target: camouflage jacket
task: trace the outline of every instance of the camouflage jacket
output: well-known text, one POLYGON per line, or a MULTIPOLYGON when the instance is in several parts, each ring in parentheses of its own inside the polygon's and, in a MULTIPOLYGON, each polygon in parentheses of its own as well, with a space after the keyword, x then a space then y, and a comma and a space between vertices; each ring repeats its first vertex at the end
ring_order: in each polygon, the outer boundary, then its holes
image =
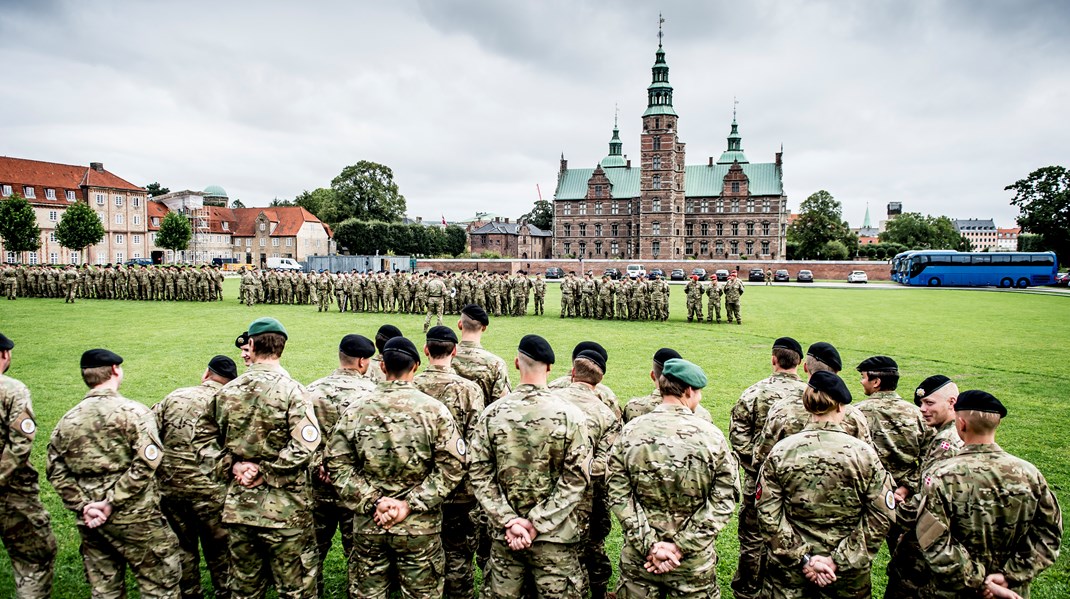
POLYGON ((739 494, 738 466, 721 431, 683 406, 661 403, 648 414, 629 422, 623 429, 610 454, 608 469, 607 493, 610 506, 620 523, 624 540, 641 556, 657 541, 674 542, 686 557, 692 554, 714 555, 716 537, 732 516, 739 494))
POLYGON ((386 534, 373 520, 375 504, 382 496, 406 500, 412 512, 403 522, 389 529, 389 534, 406 535, 438 534, 441 530, 441 504, 463 478, 467 448, 446 405, 418 390, 413 383, 404 381, 386 381, 378 385, 375 391, 342 414, 329 442, 326 461, 342 505, 354 512, 354 529, 357 534, 386 534))
POLYGON ((215 397, 209 412, 215 419, 208 423, 221 448, 218 475, 229 482, 223 511, 223 522, 268 528, 300 528, 312 526, 311 495, 308 466, 314 452, 321 444, 321 434, 311 401, 304 387, 294 380, 279 366, 254 363, 243 373, 222 388, 215 397), (231 467, 237 460, 257 463, 265 482, 253 488, 242 487, 232 478, 231 467))
MULTIPOLYGON (((651 412, 662 403, 662 395, 659 389, 654 389, 649 395, 633 398, 628 401, 623 412, 623 422, 627 423, 641 416, 651 412)), ((712 416, 707 409, 700 405, 696 407, 694 414, 706 421, 712 423, 712 416)))
POLYGON ((39 493, 38 474, 30 462, 30 455, 37 429, 37 425, 28 388, 18 380, 0 374, 0 426, 4 426, 0 437, 0 495, 10 492, 30 493, 35 496, 39 493))
POLYGON ((108 389, 93 389, 88 392, 84 399, 64 415, 53 430, 48 447, 47 477, 67 508, 75 512, 76 521, 82 522, 82 508, 89 503, 104 500, 111 504, 113 510, 108 523, 129 524, 162 519, 159 507, 159 497, 154 475, 162 457, 161 446, 154 417, 146 406, 123 397, 116 391, 108 389))
POLYGON ((222 387, 220 383, 209 380, 197 386, 177 389, 152 407, 163 448, 163 458, 156 471, 161 493, 165 495, 222 502, 225 494, 225 484, 214 475, 214 462, 202 462, 201 451, 203 447, 205 457, 219 457, 218 441, 212 433, 212 426, 205 420, 211 417, 208 410, 213 398, 222 387))
POLYGON ((594 389, 583 383, 573 383, 563 388, 555 389, 553 394, 572 403, 584 413, 589 437, 588 444, 593 450, 593 458, 589 469, 592 480, 605 478, 609 452, 621 431, 621 418, 606 406, 600 394, 594 389))
MULTIPOLYGON (((599 383, 595 388, 595 392, 603 404, 604 404, 620 419, 623 413, 616 396, 612 389, 603 383, 599 383)), ((565 375, 555 379, 548 384, 549 389, 562 389, 566 388, 572 384, 571 375, 565 375)))
POLYGON ((979 596, 979 590, 963 593, 966 589, 979 589, 988 573, 1003 573, 1013 589, 1027 597, 1029 582, 1057 559, 1062 536, 1061 512, 1055 495, 1040 472, 1031 464, 1007 453, 998 444, 966 445, 959 454, 942 461, 928 473, 921 490, 921 506, 916 531, 922 552, 933 573, 931 597, 979 596))
POLYGON ((960 453, 964 445, 958 434, 954 420, 950 420, 936 429, 929 438, 928 445, 923 448, 920 467, 921 476, 924 477, 934 467, 943 460, 951 457, 960 453))
POLYGON ((576 509, 582 502, 590 477, 589 466, 592 456, 584 413, 572 404, 553 395, 547 387, 525 384, 488 407, 481 416, 473 435, 469 456, 469 475, 478 500, 488 516, 491 534, 495 539, 504 540, 504 526, 512 519, 522 517, 528 519, 538 532, 538 539, 558 543, 578 542, 582 524, 576 509))
POLYGON ((725 283, 722 290, 726 304, 734 302, 739 302, 744 289, 744 283, 738 278, 734 279, 731 279, 725 283))
POLYGON ((723 293, 722 288, 716 281, 712 281, 705 289, 707 294, 709 297, 711 302, 718 303, 720 302, 723 293))
POLYGON ((496 400, 510 393, 510 386, 506 364, 503 359, 484 349, 478 342, 465 340, 461 340, 457 346, 457 353, 452 362, 452 368, 459 375, 478 384, 484 393, 484 403, 488 406, 496 400))
POLYGON ((377 354, 369 359, 369 366, 365 374, 366 377, 372 382, 377 385, 378 383, 385 382, 386 376, 381 367, 383 359, 381 354, 377 354))
MULTIPOLYGON (((317 420, 325 439, 329 439, 341 414, 349 407, 374 391, 376 387, 375 383, 355 370, 339 368, 326 377, 314 381, 307 388, 317 420)), ((314 495, 318 501, 334 502, 338 497, 332 485, 323 482, 314 474, 324 463, 324 457, 327 449, 325 443, 314 453, 310 463, 310 470, 314 495)))
POLYGON ((703 294, 703 288, 701 284, 694 280, 688 282, 685 288, 685 297, 689 300, 700 300, 703 294))
POLYGON ((780 401, 800 399, 807 386, 795 373, 775 372, 771 376, 756 383, 743 392, 731 412, 730 438, 734 453, 746 474, 744 485, 744 493, 753 494, 755 490, 755 483, 760 464, 755 464, 753 459, 755 446, 765 424, 771 407, 780 401))
MULTIPOLYGON (((752 457, 752 465, 759 470, 773 448, 779 441, 804 429, 812 420, 812 415, 804 409, 801 394, 798 398, 786 399, 775 404, 770 409, 760 435, 755 442, 752 457)), ((844 418, 840 426, 848 434, 861 440, 872 446, 867 418, 854 406, 847 404, 844 418)))
POLYGON ((894 519, 895 503, 892 478, 885 470, 872 446, 846 433, 840 425, 828 422, 808 423, 804 430, 783 440, 772 450, 761 469, 756 494, 756 500, 760 529, 772 556, 784 567, 796 569, 805 554, 829 556, 842 570, 859 570, 869 568, 894 519))
POLYGON ((917 493, 920 483, 920 465, 921 455, 933 435, 932 429, 926 424, 919 408, 913 404, 904 400, 894 391, 875 393, 857 404, 857 408, 865 415, 869 426, 871 439, 884 466, 892 476, 897 486, 905 487, 913 493, 917 493))
MULTIPOLYGON (((479 417, 485 407, 483 393, 479 386, 474 382, 464 378, 441 366, 430 365, 413 379, 413 383, 422 392, 440 401, 448 408, 454 419, 461 437, 468 444, 479 417)), ((463 482, 457 486, 454 492, 446 501, 452 503, 471 503, 475 501, 467 476, 465 476, 463 482)))

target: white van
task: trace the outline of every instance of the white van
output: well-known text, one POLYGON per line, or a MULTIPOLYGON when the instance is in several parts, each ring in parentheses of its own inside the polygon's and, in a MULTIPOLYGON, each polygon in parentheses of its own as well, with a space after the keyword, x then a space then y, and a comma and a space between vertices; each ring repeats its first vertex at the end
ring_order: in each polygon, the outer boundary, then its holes
POLYGON ((631 264, 626 267, 627 276, 631 279, 641 279, 646 277, 646 273, 645 269, 642 265, 636 264, 631 264))
POLYGON ((269 257, 266 261, 266 268, 274 270, 274 269, 283 270, 302 271, 303 269, 299 263, 290 258, 279 258, 269 257))

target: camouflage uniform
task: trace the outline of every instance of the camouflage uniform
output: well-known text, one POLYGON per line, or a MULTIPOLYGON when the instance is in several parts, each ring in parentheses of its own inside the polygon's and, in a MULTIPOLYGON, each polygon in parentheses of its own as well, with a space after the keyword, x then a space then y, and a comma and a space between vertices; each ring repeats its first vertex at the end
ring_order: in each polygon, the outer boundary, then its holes
MULTIPOLYGON (((595 393, 599 398, 602 403, 612 411, 618 420, 622 418, 622 412, 616 395, 613 390, 603 383, 600 383, 595 386, 595 393)), ((551 390, 564 389, 572 385, 571 373, 557 378, 547 384, 551 390)))
MULTIPOLYGON (((812 420, 812 416, 803 406, 801 395, 796 398, 788 399, 777 402, 770 408, 763 428, 754 445, 751 464, 762 465, 777 442, 804 429, 812 420)), ((872 446, 872 442, 866 417, 855 406, 847 405, 842 423, 839 426, 850 435, 872 446)))
POLYGON ((382 369, 383 358, 381 354, 378 354, 369 359, 369 366, 365 375, 372 383, 377 384, 386 380, 386 376, 382 369))
POLYGON ((713 322, 715 312, 717 324, 721 322, 721 310, 722 288, 714 279, 706 289, 708 299, 707 322, 713 322))
POLYGON ((256 291, 257 285, 255 275, 250 271, 244 271, 241 276, 241 280, 240 293, 244 302, 248 306, 252 306, 256 301, 256 291))
POLYGON ((534 307, 534 315, 544 315, 544 305, 546 290, 546 283, 541 275, 537 275, 535 280, 533 283, 534 307))
MULTIPOLYGON (((443 519, 442 542, 445 554, 445 576, 444 597, 452 599, 472 599, 474 591, 473 557, 477 547, 477 532, 474 516, 476 501, 466 475, 454 491, 442 504, 443 519)), ((426 370, 415 377, 412 383, 422 392, 440 401, 450 410, 462 439, 468 444, 477 421, 485 406, 482 390, 476 383, 464 378, 441 366, 429 365, 426 370)))
POLYGON ((429 326, 432 315, 437 316, 437 325, 442 325, 443 307, 444 296, 446 293, 446 286, 439 278, 433 278, 427 284, 427 291, 428 295, 427 304, 427 309, 423 329, 425 333, 429 326))
POLYGON ((735 278, 730 278, 723 287, 723 291, 727 320, 728 324, 732 321, 734 315, 737 324, 741 324, 741 315, 740 300, 744 290, 744 286, 742 280, 737 277, 735 278))
POLYGON ((479 502, 487 515, 493 540, 488 568, 481 593, 483 599, 520 597, 526 575, 530 575, 539 596, 572 599, 585 596, 584 572, 578 559, 582 511, 577 509, 581 504, 590 478, 589 466, 592 455, 583 413, 570 403, 553 396, 545 386, 525 384, 488 407, 481 416, 474 433, 468 458, 470 479, 479 502), (505 543, 504 526, 516 517, 527 518, 539 533, 530 548, 520 551, 511 551, 505 543))
POLYGON ((762 534, 767 543, 769 559, 764 588, 767 597, 774 599, 816 597, 856 598, 871 597, 871 564, 894 518, 894 484, 871 445, 849 435, 835 422, 812 422, 800 433, 787 438, 776 445, 762 467, 756 493, 756 503, 762 534), (802 571, 802 561, 806 555, 828 556, 836 565, 836 581, 821 589, 806 580, 802 571))
POLYGON ((463 478, 466 446, 449 411, 442 403, 419 391, 410 381, 387 381, 379 384, 373 393, 352 406, 341 416, 329 444, 326 461, 341 504, 354 512, 354 548, 349 557, 351 597, 384 598, 388 596, 392 568, 398 576, 403 596, 418 599, 443 597, 444 556, 440 534, 442 526, 442 503, 463 478), (405 520, 387 530, 380 528, 373 519, 376 502, 383 497, 402 499, 408 503, 411 513, 405 520))
POLYGON ((57 548, 50 524, 50 515, 39 500, 38 473, 30 463, 30 455, 37 428, 29 391, 21 382, 0 373, 0 425, 4 426, 0 438, 0 534, 12 563, 17 599, 46 599, 51 597, 54 560, 57 548))
POLYGON ((5 297, 10 300, 16 299, 18 295, 18 272, 14 267, 6 266, 0 273, 3 277, 5 297))
POLYGON ((561 301, 561 306, 559 316, 561 318, 570 317, 568 318, 576 317, 573 308, 574 304, 573 291, 573 278, 570 273, 567 278, 561 281, 560 285, 561 301))
POLYGON ((650 414, 626 424, 611 452, 608 468, 608 501, 621 524, 622 544, 617 596, 624 599, 664 596, 678 598, 718 598, 716 538, 731 518, 739 492, 738 468, 721 431, 683 406, 661 403, 650 414), (680 565, 668 574, 650 574, 642 565, 655 542, 674 542, 683 555, 680 565))
POLYGON ((930 566, 933 576, 921 596, 939 598, 955 598, 978 597, 985 577, 993 573, 1003 573, 1013 590, 1028 599, 1031 581, 1042 571, 1053 564, 1058 555, 1062 534, 1061 512, 1055 495, 1040 472, 1031 464, 1004 451, 997 443, 965 446, 958 455, 944 460, 928 472, 922 487, 916 534, 925 560, 930 566))
POLYGON ((452 366, 455 372, 461 376, 478 384, 483 392, 485 406, 489 405, 510 392, 510 386, 506 364, 503 359, 486 350, 477 341, 461 340, 457 347, 457 353, 452 362, 452 366))
POLYGON ((693 318, 697 318, 698 322, 702 322, 702 306, 701 302, 703 293, 703 289, 701 284, 696 279, 692 279, 686 284, 685 291, 687 310, 687 318, 688 322, 692 322, 693 318))
POLYGON ((217 462, 221 477, 230 479, 223 507, 223 521, 230 537, 231 578, 235 597, 265 597, 269 580, 273 579, 280 599, 314 597, 319 568, 313 528, 312 499, 308 465, 321 440, 318 422, 305 389, 276 364, 255 364, 221 389, 208 410, 215 420, 208 425, 219 440, 221 454, 217 462), (255 462, 259 467, 264 483, 252 488, 241 486, 231 475, 232 465, 239 461, 255 462))
POLYGON ((211 400, 223 385, 208 379, 199 386, 179 389, 170 394, 152 408, 163 446, 163 458, 156 472, 161 492, 161 509, 178 538, 182 566, 181 589, 183 599, 202 598, 199 546, 203 549, 216 597, 222 599, 230 597, 229 582, 229 556, 227 546, 227 533, 222 522, 222 505, 226 489, 222 482, 204 471, 198 450, 204 446, 206 455, 218 455, 218 445, 204 424, 211 400))
POLYGON ((143 405, 125 398, 114 390, 99 388, 89 391, 83 400, 63 416, 54 428, 48 447, 47 476, 66 507, 73 512, 82 543, 81 549, 86 575, 94 597, 121 597, 125 595, 125 568, 129 565, 137 581, 142 597, 178 597, 181 572, 178 540, 161 513, 154 473, 162 458, 161 446, 152 412, 143 405), (113 512, 103 525, 90 530, 83 522, 83 507, 95 501, 108 501, 113 512))
MULTIPOLYGON (((633 398, 628 401, 623 411, 623 422, 627 423, 641 416, 651 412, 662 403, 662 395, 659 389, 655 389, 651 394, 644 396, 633 398)), ((698 404, 694 412, 695 415, 704 420, 712 423, 712 416, 707 409, 698 404)))
POLYGON ((775 403, 788 400, 795 401, 800 400, 807 386, 795 373, 775 372, 768 378, 756 383, 743 392, 731 412, 730 438, 735 455, 744 471, 743 498, 740 506, 738 532, 740 551, 739 564, 732 580, 732 589, 736 599, 748 599, 761 597, 765 565, 765 544, 760 532, 754 497, 761 463, 753 461, 755 446, 765 424, 769 410, 775 403))

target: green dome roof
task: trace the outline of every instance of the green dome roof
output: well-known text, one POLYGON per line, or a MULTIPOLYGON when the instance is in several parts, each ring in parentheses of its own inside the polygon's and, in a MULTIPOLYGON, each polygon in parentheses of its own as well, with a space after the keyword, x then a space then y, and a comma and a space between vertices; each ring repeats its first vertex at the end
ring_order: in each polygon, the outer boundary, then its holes
POLYGON ((211 197, 228 197, 226 190, 220 186, 216 185, 210 185, 204 189, 205 195, 211 197))

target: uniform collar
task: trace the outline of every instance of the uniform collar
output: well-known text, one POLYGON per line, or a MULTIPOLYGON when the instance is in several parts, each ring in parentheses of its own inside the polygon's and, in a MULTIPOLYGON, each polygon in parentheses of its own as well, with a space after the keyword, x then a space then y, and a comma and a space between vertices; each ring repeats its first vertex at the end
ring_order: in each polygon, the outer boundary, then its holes
POLYGON ((438 365, 429 364, 425 370, 425 372, 433 372, 448 373, 452 373, 453 371, 452 367, 446 367, 438 365))
POLYGON ((841 423, 827 422, 809 422, 804 428, 804 430, 828 430, 833 431, 846 432, 841 423))
POLYGON ((652 412, 665 413, 676 413, 688 415, 694 415, 694 413, 683 405, 673 404, 668 404, 663 401, 652 410, 652 412))
POLYGON ((207 380, 202 382, 201 386, 202 386, 216 390, 220 389, 224 386, 217 381, 211 380, 207 380))
POLYGON ((1001 453, 1005 451, 996 443, 992 443, 988 444, 966 444, 959 453, 961 454, 970 453, 982 454, 985 453, 1001 453))
POLYGON ((93 397, 118 397, 119 395, 118 391, 116 390, 104 388, 95 388, 88 391, 85 396, 86 399, 93 397))

